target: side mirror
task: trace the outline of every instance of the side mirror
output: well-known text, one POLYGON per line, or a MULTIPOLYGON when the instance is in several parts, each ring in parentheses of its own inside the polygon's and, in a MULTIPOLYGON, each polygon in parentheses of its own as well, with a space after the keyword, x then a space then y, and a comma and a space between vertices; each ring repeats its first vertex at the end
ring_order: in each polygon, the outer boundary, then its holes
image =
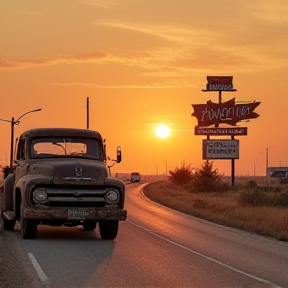
POLYGON ((119 163, 122 161, 122 157, 121 148, 119 145, 117 148, 117 156, 116 160, 117 158, 116 162, 119 163))

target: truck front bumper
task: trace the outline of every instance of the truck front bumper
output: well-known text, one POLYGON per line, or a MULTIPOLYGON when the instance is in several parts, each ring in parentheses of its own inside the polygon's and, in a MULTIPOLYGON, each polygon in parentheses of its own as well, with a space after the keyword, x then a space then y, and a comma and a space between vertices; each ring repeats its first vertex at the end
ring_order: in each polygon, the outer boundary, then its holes
POLYGON ((121 209, 106 209, 78 208, 74 208, 48 209, 30 208, 26 207, 28 208, 23 209, 23 218, 30 219, 40 220, 49 219, 66 219, 67 221, 80 220, 118 220, 122 221, 127 219, 127 210, 121 209))

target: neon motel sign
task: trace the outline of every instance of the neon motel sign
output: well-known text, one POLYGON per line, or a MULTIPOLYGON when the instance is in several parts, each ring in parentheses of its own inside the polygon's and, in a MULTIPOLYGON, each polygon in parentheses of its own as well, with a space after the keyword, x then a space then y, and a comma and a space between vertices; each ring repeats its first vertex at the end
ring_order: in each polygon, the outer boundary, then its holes
POLYGON ((235 98, 222 103, 214 103, 210 100, 205 103, 207 104, 192 104, 194 111, 191 115, 196 117, 198 121, 198 127, 207 127, 211 125, 218 125, 224 123, 234 126, 239 122, 244 120, 253 119, 260 116, 254 111, 256 107, 260 105, 261 102, 254 102, 242 104, 235 104, 235 98))

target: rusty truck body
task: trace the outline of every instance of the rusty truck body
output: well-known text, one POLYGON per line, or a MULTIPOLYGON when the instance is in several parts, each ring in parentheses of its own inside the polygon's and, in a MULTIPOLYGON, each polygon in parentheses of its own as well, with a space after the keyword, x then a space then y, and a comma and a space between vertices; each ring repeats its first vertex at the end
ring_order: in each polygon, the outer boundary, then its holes
MULTIPOLYGON (((109 176, 106 159, 106 144, 99 132, 86 129, 62 128, 38 128, 25 131, 16 141, 13 171, 5 178, 1 198, 1 214, 4 224, 4 229, 13 231, 16 221, 20 221, 21 238, 28 239, 36 238, 38 225, 64 226, 73 226, 82 225, 84 230, 94 230, 98 223, 101 239, 115 239, 117 235, 119 222, 127 219, 127 212, 124 208, 125 194, 125 185, 123 181, 109 176)), ((121 149, 117 146, 117 164, 121 161, 121 149)))

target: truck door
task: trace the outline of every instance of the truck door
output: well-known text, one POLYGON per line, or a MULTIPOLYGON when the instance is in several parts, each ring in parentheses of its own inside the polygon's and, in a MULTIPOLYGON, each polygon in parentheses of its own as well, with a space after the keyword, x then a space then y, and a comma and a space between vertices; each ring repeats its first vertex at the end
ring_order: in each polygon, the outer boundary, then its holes
POLYGON ((18 142, 18 144, 15 157, 15 161, 17 164, 15 168, 15 183, 16 181, 16 184, 19 179, 27 174, 28 165, 26 161, 27 156, 26 149, 26 143, 25 139, 18 139, 17 138, 16 143, 18 142))

